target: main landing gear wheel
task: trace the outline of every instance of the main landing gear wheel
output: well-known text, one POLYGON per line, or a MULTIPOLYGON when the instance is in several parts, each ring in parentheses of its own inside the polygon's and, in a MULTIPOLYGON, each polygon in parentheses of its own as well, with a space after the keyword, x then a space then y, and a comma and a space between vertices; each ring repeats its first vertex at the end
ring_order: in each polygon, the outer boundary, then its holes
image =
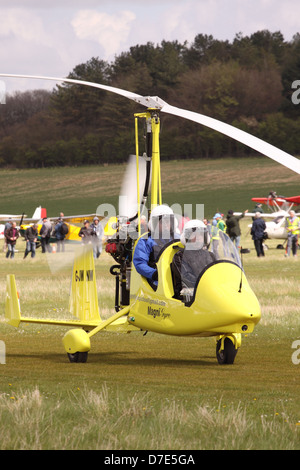
POLYGON ((221 339, 217 341, 216 350, 217 359, 219 364, 233 364, 234 361, 237 353, 237 349, 236 349, 234 344, 233 343, 229 338, 225 338, 224 341, 224 349, 220 351, 221 345, 221 339))
POLYGON ((78 352, 74 353, 69 353, 67 354, 70 362, 73 363, 85 363, 87 362, 88 352, 78 352))

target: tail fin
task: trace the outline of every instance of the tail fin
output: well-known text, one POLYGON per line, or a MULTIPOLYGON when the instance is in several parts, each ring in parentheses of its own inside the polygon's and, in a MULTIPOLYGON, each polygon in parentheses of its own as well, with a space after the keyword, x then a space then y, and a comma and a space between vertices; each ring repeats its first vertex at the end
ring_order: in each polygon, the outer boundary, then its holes
POLYGON ((47 213, 46 209, 40 206, 36 208, 34 213, 32 217, 32 219, 34 219, 39 220, 45 218, 43 217, 47 217, 47 213))
POLYGON ((91 245, 86 245, 82 247, 82 251, 79 255, 75 257, 71 282, 71 288, 69 302, 69 311, 82 322, 88 323, 89 322, 101 321, 99 312, 95 270, 93 254, 93 250, 91 245))
POLYGON ((9 324, 13 326, 18 327, 21 321, 21 317, 20 306, 17 289, 16 287, 15 276, 11 274, 12 275, 7 275, 6 299, 5 304, 5 317, 9 324))

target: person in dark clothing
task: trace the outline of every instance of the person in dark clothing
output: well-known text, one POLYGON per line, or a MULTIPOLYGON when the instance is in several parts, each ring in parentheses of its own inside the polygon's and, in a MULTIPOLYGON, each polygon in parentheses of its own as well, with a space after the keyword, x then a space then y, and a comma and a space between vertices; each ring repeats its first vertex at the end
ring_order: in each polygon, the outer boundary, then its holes
POLYGON ((4 251, 8 248, 7 245, 7 240, 6 235, 7 231, 11 228, 12 224, 12 220, 10 217, 9 220, 5 223, 4 232, 4 244, 3 251, 4 251))
POLYGON ((46 251, 50 252, 51 254, 52 250, 52 249, 50 245, 50 238, 52 230, 52 226, 50 221, 45 217, 44 219, 43 217, 43 222, 42 226, 40 230, 41 243, 42 249, 42 253, 46 253, 46 251))
POLYGON ((261 217, 261 213, 257 212, 256 212, 254 220, 252 226, 251 231, 252 239, 253 239, 256 251, 258 257, 264 257, 263 241, 264 237, 264 233, 266 229, 266 225, 264 220, 261 217))
POLYGON ((90 224, 88 220, 86 220, 84 221, 84 225, 80 230, 78 235, 81 237, 83 243, 85 244, 92 243, 96 236, 97 236, 95 231, 94 231, 93 227, 90 227, 90 224))
POLYGON ((36 245, 38 234, 38 228, 37 224, 33 224, 33 225, 27 228, 25 232, 25 235, 26 247, 24 255, 24 259, 26 258, 29 252, 31 252, 31 258, 35 258, 36 249, 36 245))
POLYGON ((104 231, 103 227, 100 222, 98 217, 94 217, 93 222, 90 227, 93 231, 95 236, 93 239, 93 255, 95 259, 99 258, 100 255, 102 251, 102 238, 103 240, 104 231))
POLYGON ((181 241, 185 248, 180 250, 174 255, 172 263, 172 268, 174 287, 174 297, 183 300, 183 291, 188 289, 192 293, 200 274, 204 271, 205 268, 216 260, 215 255, 207 249, 210 241, 207 226, 200 220, 193 219, 185 224, 181 238, 181 241))
POLYGON ((227 215, 226 222, 226 232, 234 244, 235 244, 236 248, 239 248, 240 246, 241 231, 239 223, 240 219, 244 217, 248 210, 244 211, 241 215, 237 216, 234 215, 232 210, 229 210, 227 215))
POLYGON ((60 217, 54 228, 53 232, 57 242, 57 252, 61 252, 60 251, 64 252, 65 250, 64 241, 66 233, 64 231, 64 226, 66 225, 63 220, 62 217, 60 217))
POLYGON ((10 258, 14 259, 15 248, 16 242, 19 236, 19 232, 17 228, 16 227, 16 222, 12 222, 11 226, 6 232, 5 236, 7 245, 7 249, 6 258, 12 257, 10 258))

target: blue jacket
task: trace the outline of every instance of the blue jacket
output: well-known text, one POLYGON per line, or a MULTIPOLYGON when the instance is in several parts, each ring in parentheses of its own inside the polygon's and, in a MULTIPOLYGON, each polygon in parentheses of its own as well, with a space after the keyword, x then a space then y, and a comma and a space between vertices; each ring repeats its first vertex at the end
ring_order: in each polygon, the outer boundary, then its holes
POLYGON ((54 230, 55 234, 57 240, 64 240, 65 236, 62 231, 62 227, 63 223, 62 221, 60 222, 58 222, 55 226, 54 230))
POLYGON ((133 263, 138 273, 142 275, 151 280, 153 275, 156 271, 156 269, 149 266, 149 262, 150 256, 153 251, 153 247, 158 244, 149 236, 148 238, 141 238, 136 245, 133 259, 133 263))
MULTIPOLYGON (((148 238, 141 238, 137 243, 134 253, 133 259, 133 263, 138 273, 152 281, 154 273, 157 271, 155 267, 149 266, 149 263, 151 255, 155 251, 155 247, 163 246, 173 239, 167 240, 159 240, 159 244, 153 239, 149 235, 148 238)), ((179 236, 175 235, 175 239, 179 238, 179 236)))

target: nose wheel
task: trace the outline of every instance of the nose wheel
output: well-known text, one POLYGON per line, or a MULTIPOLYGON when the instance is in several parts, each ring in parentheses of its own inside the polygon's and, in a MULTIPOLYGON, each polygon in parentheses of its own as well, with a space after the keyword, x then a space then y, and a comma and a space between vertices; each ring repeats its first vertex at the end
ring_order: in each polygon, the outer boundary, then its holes
POLYGON ((224 364, 233 364, 237 353, 238 349, 237 341, 233 341, 230 337, 223 337, 218 340, 217 339, 216 349, 216 353, 217 359, 219 364, 223 365, 224 364))
POLYGON ((88 352, 78 352, 74 353, 69 353, 67 354, 70 362, 73 363, 85 363, 87 362, 88 352))

